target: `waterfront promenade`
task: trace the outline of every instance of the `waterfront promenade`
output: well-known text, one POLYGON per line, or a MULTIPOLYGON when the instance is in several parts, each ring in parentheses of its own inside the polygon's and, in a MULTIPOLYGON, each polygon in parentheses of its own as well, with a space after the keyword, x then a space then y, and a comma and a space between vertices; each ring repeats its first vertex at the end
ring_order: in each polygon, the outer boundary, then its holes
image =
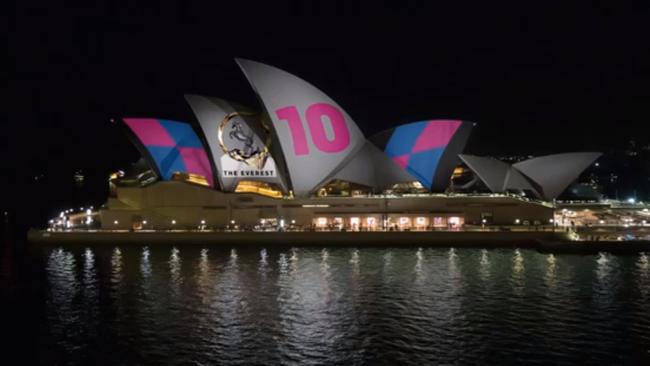
POLYGON ((572 234, 562 231, 422 231, 400 232, 396 231, 374 232, 347 232, 343 231, 321 232, 296 231, 292 232, 208 231, 50 231, 33 229, 28 232, 28 241, 34 245, 82 245, 86 246, 107 245, 166 245, 183 246, 187 245, 252 247, 259 246, 336 246, 353 247, 360 246, 387 247, 426 246, 430 247, 525 248, 535 249, 541 252, 548 252, 584 254, 607 252, 624 254, 629 253, 650 252, 650 241, 610 241, 574 240, 572 234))
POLYGON ((352 246, 357 245, 390 246, 413 245, 496 246, 533 245, 535 240, 570 240, 566 232, 540 231, 400 231, 350 232, 341 231, 319 232, 302 231, 268 232, 235 231, 231 232, 214 231, 53 231, 37 230, 33 229, 28 232, 28 242, 42 244, 142 244, 165 244, 182 245, 191 244, 214 245, 289 245, 293 246, 314 245, 333 245, 352 246))

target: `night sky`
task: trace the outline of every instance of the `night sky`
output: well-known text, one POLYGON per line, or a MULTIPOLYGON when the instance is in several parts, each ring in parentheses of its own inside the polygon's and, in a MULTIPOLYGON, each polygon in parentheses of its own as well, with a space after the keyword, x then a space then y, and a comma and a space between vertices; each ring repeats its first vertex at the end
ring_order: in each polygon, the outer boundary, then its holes
POLYGON ((232 1, 230 5, 213 1, 208 5, 173 4, 163 1, 146 4, 89 1, 72 6, 59 2, 36 3, 24 1, 7 7, 8 21, 3 27, 9 36, 5 56, 9 59, 8 82, 7 116, 2 121, 4 179, 15 191, 3 190, 3 205, 10 207, 18 202, 15 190, 28 189, 39 200, 57 195, 73 201, 73 194, 63 193, 75 169, 83 169, 92 184, 101 185, 92 197, 100 197, 105 189, 107 174, 136 160, 139 154, 109 119, 133 116, 196 121, 182 95, 187 92, 225 98, 258 107, 255 95, 232 58, 243 57, 273 65, 308 80, 338 102, 354 119, 367 136, 401 123, 432 118, 458 118, 478 122, 466 150, 479 155, 536 154, 583 150, 607 151, 624 146, 631 139, 646 143, 650 113, 650 10, 610 5, 617 2, 589 2, 587 6, 523 2, 519 5, 432 5, 405 2, 356 4, 349 1, 308 2, 232 1), (34 177, 41 176, 45 184, 34 183, 34 177))

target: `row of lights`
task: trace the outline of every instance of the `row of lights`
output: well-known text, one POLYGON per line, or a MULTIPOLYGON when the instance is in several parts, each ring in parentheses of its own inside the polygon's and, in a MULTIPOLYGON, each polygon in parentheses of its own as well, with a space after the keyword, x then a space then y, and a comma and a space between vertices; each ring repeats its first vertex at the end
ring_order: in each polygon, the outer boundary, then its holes
MULTIPOLYGON (((75 211, 73 208, 62 211, 61 211, 59 216, 61 217, 67 214, 74 213, 75 211)), ((80 207, 79 210, 81 212, 85 210, 86 210, 86 212, 89 216, 92 212, 92 208, 93 210, 94 206, 89 206, 88 210, 84 207, 80 207)))
MULTIPOLYGON (((521 221, 518 217, 517 219, 515 219, 514 223, 518 225, 522 222, 521 221)), ((551 224, 555 222, 555 220, 551 218, 550 220, 549 218, 549 223, 551 224)), ((482 224, 486 224, 487 222, 487 220, 485 219, 483 219, 481 220, 482 224)))
MULTIPOLYGON (((60 212, 59 216, 59 220, 49 219, 49 224, 63 225, 64 223, 68 227, 72 227, 72 221, 64 218, 67 214, 74 213, 75 209, 69 209, 60 212)), ((87 226, 93 222, 92 214, 93 215, 92 209, 95 207, 90 206, 86 210, 84 207, 80 207, 79 211, 82 212, 85 210, 87 217, 85 223, 87 226)))
MULTIPOLYGON (((171 222, 172 225, 174 225, 178 222, 174 219, 172 219, 171 222)), ((205 225, 206 224, 206 220, 201 220, 200 223, 201 225, 205 225)), ((265 220, 261 218, 260 222, 263 226, 265 224, 265 220)), ((234 220, 230 220, 230 224, 234 225, 237 222, 234 220)), ((119 222, 118 220, 114 220, 114 224, 118 226, 119 222)), ((143 220, 141 224, 145 225, 147 224, 147 220, 143 220)), ((291 222, 291 224, 295 224, 297 222, 296 221, 292 219, 291 222)), ((283 223, 284 221, 282 218, 281 222, 283 223)), ((91 214, 89 213, 88 213, 89 215, 91 214)))

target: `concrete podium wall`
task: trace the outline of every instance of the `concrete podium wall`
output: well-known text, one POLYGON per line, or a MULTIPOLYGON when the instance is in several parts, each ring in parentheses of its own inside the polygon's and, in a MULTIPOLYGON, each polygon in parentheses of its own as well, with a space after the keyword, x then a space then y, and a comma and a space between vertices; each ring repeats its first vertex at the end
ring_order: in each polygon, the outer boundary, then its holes
POLYGON ((185 229, 196 228, 203 219, 208 227, 224 227, 234 220, 239 225, 256 226, 261 218, 283 218, 287 224, 293 219, 298 226, 310 226, 314 218, 322 216, 352 216, 391 215, 397 217, 401 215, 452 215, 463 216, 465 224, 480 224, 484 213, 492 214, 493 225, 513 225, 516 219, 548 224, 553 215, 553 208, 549 205, 510 196, 423 195, 415 196, 322 197, 294 199, 276 199, 248 193, 225 193, 204 187, 176 181, 164 181, 143 188, 127 187, 117 187, 117 198, 111 198, 100 212, 102 227, 106 229, 131 229, 135 220, 144 219, 148 223, 145 227, 154 229, 180 228, 185 229))

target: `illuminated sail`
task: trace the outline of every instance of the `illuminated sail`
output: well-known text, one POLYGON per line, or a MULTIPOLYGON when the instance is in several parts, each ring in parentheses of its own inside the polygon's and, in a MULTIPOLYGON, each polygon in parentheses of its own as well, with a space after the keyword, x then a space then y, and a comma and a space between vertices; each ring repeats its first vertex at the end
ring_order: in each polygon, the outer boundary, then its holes
POLYGON ((270 141, 270 131, 265 131, 259 120, 260 116, 243 107, 237 106, 224 100, 196 95, 185 95, 186 99, 196 116, 205 136, 217 169, 217 178, 223 190, 229 192, 235 191, 238 184, 241 180, 252 181, 259 181, 277 184, 286 191, 286 185, 273 156, 275 150, 270 141))
POLYGON ((596 152, 578 152, 572 153, 556 154, 538 157, 513 164, 513 167, 537 183, 541 188, 544 199, 551 200, 557 198, 586 168, 599 158, 603 154, 596 152))
POLYGON ((449 186, 449 182, 454 169, 458 162, 458 154, 462 152, 471 131, 473 123, 456 120, 428 120, 405 124, 382 132, 372 137, 371 141, 385 153, 393 162, 416 178, 423 186, 432 191, 443 191, 449 186))
POLYGON ((130 130, 135 138, 134 140, 145 157, 163 180, 171 180, 175 173, 195 174, 204 177, 210 186, 214 187, 213 173, 211 165, 203 144, 196 133, 188 123, 160 119, 146 118, 125 118, 124 123, 130 130))
POLYGON ((298 196, 306 196, 315 189, 323 180, 340 167, 354 154, 361 150, 365 142, 363 134, 351 118, 340 106, 324 93, 302 79, 274 67, 248 60, 236 59, 239 65, 260 98, 271 120, 273 129, 279 140, 294 194, 298 196))

